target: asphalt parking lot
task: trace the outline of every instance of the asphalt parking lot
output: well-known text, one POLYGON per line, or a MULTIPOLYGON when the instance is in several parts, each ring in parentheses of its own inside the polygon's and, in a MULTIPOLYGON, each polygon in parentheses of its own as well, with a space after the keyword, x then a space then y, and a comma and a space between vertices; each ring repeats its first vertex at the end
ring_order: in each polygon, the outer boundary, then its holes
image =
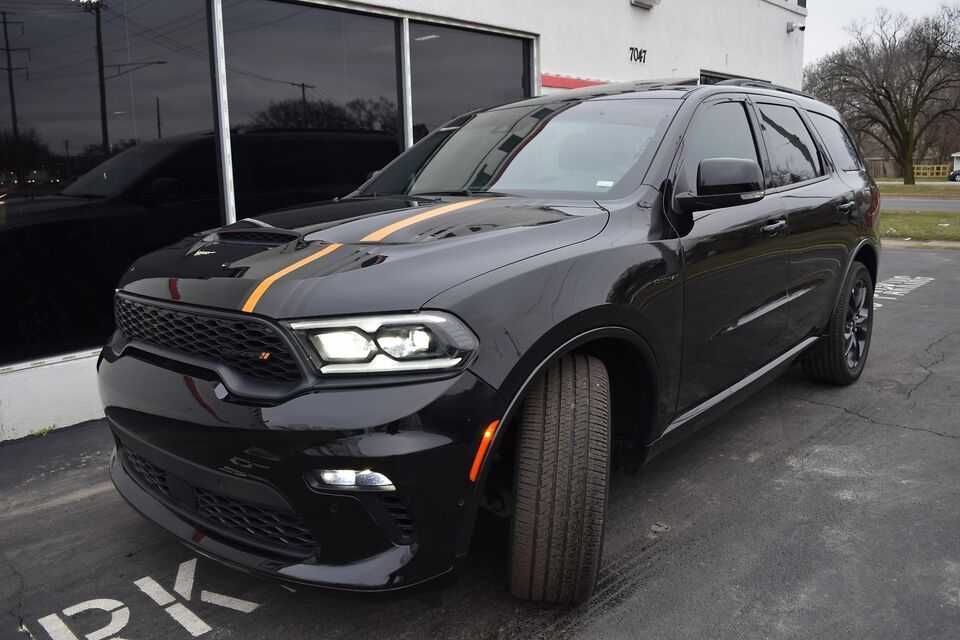
POLYGON ((64 640, 231 638, 518 638, 523 637, 646 638, 957 638, 960 621, 960 252, 892 248, 884 253, 872 351, 863 379, 854 387, 839 389, 810 384, 796 369, 636 475, 618 475, 613 482, 604 564, 594 600, 573 611, 515 602, 505 590, 504 531, 490 525, 480 532, 474 555, 458 578, 400 594, 369 596, 284 588, 199 559, 129 508, 115 492, 106 475, 110 441, 104 425, 96 423, 0 446, 0 638, 64 640))

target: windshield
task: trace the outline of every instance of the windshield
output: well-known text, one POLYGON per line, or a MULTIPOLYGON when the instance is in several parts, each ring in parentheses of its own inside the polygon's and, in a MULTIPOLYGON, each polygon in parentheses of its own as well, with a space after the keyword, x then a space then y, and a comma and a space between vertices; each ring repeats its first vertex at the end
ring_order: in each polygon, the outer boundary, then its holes
POLYGON ((179 147, 175 144, 164 144, 150 143, 135 146, 109 159, 81 176, 63 191, 64 195, 78 197, 109 197, 120 195, 179 147))
POLYGON ((578 197, 617 197, 638 186, 678 102, 668 99, 617 99, 508 107, 482 112, 434 132, 386 168, 357 195, 397 193, 416 195, 455 193, 557 193, 578 197))

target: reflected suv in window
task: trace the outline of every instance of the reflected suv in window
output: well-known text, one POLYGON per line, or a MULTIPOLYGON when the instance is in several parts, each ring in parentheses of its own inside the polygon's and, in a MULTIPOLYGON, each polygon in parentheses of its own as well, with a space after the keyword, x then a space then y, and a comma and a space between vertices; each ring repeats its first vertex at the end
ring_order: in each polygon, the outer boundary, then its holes
POLYGON ((117 327, 98 363, 101 394, 117 446, 110 470, 118 490, 134 507, 205 556, 283 581, 351 590, 395 590, 446 574, 468 553, 477 516, 499 519, 509 539, 509 585, 517 597, 572 604, 589 599, 598 578, 612 461, 634 468, 700 427, 797 361, 812 378, 841 386, 856 382, 868 361, 879 250, 877 190, 835 109, 794 92, 727 82, 704 86, 615 85, 530 99, 468 114, 437 129, 345 198, 257 216, 193 236, 138 260, 122 279, 113 304, 117 327))

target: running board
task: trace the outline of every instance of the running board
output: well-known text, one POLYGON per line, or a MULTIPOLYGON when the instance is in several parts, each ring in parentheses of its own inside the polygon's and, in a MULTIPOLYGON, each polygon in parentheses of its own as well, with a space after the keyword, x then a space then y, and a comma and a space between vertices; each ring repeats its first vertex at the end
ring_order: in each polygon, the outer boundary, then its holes
POLYGON ((726 389, 686 412, 669 424, 665 431, 661 434, 661 438, 672 431, 682 426, 741 391, 780 366, 791 360, 819 339, 818 337, 810 337, 800 343, 764 366, 726 389))

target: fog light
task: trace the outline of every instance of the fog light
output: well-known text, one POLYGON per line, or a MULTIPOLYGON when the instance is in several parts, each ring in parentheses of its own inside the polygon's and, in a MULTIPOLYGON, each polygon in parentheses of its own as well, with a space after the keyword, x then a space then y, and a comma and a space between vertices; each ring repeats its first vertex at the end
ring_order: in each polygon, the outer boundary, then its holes
POLYGON ((370 470, 335 469, 329 470, 324 469, 308 475, 308 483, 316 488, 321 488, 325 487, 352 490, 393 491, 395 487, 390 479, 384 474, 370 470))

